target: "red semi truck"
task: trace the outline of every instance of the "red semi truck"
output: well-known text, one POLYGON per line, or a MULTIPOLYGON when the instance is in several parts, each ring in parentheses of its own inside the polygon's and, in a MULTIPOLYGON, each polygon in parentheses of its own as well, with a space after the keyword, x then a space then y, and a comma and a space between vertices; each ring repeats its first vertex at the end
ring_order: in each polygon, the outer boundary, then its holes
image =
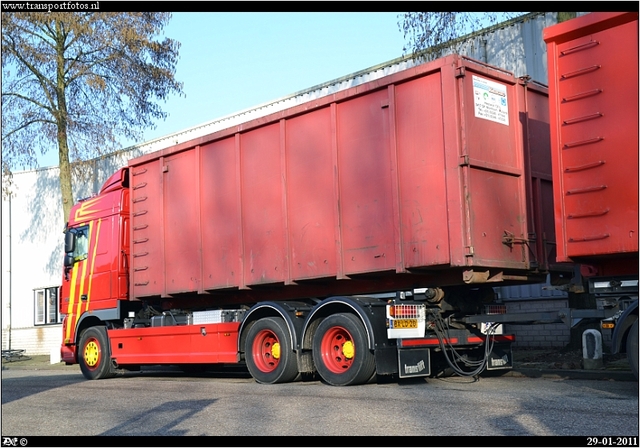
MULTIPOLYGON (((565 230, 554 221, 555 156, 550 145, 549 101, 546 87, 468 58, 452 55, 132 160, 107 180, 97 195, 74 205, 66 229, 61 311, 64 315, 61 360, 79 364, 86 379, 112 377, 117 371, 152 364, 178 365, 188 370, 210 365, 245 364, 252 376, 260 383, 279 383, 314 376, 333 386, 358 385, 384 375, 403 377, 435 375, 448 367, 460 375, 510 367, 513 336, 496 330, 501 305, 495 303, 493 286, 544 281, 549 273, 566 278, 569 271, 560 262, 577 260, 556 249, 554 232, 565 230)), ((610 164, 632 163, 612 155, 610 164)), ((637 128, 633 150, 637 161, 637 128)))

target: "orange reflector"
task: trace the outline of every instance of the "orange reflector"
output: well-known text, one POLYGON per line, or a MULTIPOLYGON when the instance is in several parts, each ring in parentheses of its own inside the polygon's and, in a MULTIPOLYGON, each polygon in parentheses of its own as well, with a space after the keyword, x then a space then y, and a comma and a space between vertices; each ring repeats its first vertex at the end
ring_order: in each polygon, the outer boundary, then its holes
POLYGON ((602 322, 601 325, 602 328, 605 329, 613 329, 615 326, 616 325, 612 322, 602 322))

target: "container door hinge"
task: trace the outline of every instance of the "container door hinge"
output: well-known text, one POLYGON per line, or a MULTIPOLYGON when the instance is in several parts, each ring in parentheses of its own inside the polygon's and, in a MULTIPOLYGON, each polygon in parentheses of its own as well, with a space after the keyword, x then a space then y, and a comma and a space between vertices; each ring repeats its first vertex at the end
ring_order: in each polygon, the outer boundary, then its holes
POLYGON ((455 78, 460 78, 465 76, 466 74, 466 67, 464 66, 459 66, 461 67, 457 67, 455 71, 455 78))
POLYGON ((535 241, 535 234, 530 234, 529 236, 534 238, 521 238, 517 237, 512 233, 505 230, 504 229, 504 233, 502 237, 502 243, 512 248, 514 244, 524 244, 528 245, 530 242, 535 241))

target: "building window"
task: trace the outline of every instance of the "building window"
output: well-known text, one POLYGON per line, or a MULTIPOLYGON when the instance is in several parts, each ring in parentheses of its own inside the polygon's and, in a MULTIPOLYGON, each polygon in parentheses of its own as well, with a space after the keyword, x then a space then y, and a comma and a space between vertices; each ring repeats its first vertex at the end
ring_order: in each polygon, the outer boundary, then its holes
POLYGON ((34 290, 35 304, 35 325, 44 325, 57 324, 62 322, 62 317, 59 312, 59 300, 58 287, 52 287, 34 290))

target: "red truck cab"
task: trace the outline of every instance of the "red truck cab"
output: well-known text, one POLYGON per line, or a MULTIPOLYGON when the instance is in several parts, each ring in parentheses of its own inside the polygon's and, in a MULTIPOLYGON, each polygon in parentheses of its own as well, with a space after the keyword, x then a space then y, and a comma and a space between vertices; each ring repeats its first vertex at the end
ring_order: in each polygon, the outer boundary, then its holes
POLYGON ((90 321, 91 317, 116 310, 118 301, 128 299, 129 234, 129 205, 128 168, 122 168, 112 175, 104 184, 97 195, 80 201, 72 207, 65 231, 65 244, 64 271, 61 290, 60 313, 65 316, 63 322, 63 342, 61 352, 61 360, 68 363, 76 363, 76 349, 78 332, 90 321))

